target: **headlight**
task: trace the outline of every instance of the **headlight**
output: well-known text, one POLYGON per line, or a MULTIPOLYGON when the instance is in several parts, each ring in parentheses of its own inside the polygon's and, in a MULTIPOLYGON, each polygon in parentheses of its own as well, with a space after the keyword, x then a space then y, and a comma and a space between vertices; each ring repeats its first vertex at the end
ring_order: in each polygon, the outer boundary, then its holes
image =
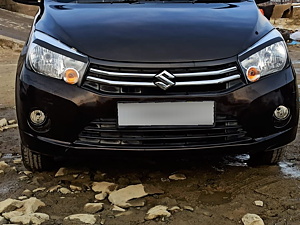
POLYGON ((287 60, 287 51, 285 45, 286 44, 282 41, 275 43, 259 51, 245 59, 241 62, 241 64, 248 80, 252 82, 254 82, 258 80, 261 76, 263 76, 282 70, 286 64, 287 60))
MULTIPOLYGON (((51 50, 47 48, 35 43, 31 43, 28 51, 27 60, 31 68, 36 72, 40 74, 58 79, 62 79, 66 82, 70 84, 75 84, 79 82, 83 76, 87 66, 87 62, 77 60, 51 50)), ((58 46, 63 44, 50 37, 48 35, 47 38, 51 39, 51 44, 58 42, 58 46)), ((39 32, 36 32, 35 36, 40 36, 39 32)), ((67 46, 64 46, 64 50, 68 48, 67 46)), ((70 48, 70 52, 75 50, 70 48)), ((55 48, 60 49, 59 47, 55 46, 55 48)), ((43 36, 46 36, 44 33, 43 36)))

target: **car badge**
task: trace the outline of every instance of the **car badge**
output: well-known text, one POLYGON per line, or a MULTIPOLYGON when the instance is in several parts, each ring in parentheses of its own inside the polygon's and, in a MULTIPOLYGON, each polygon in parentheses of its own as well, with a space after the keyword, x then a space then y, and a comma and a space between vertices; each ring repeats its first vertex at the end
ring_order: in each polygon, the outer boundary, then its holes
POLYGON ((169 79, 173 79, 176 77, 167 71, 165 69, 164 71, 156 75, 155 78, 159 80, 154 82, 154 84, 160 88, 164 90, 166 90, 171 87, 175 85, 175 82, 174 82, 169 79))

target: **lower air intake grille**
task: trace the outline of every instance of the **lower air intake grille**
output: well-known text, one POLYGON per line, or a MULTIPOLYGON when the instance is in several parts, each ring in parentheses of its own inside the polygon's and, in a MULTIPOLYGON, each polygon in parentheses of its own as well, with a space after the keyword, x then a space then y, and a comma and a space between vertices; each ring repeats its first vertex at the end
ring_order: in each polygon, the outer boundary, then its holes
POLYGON ((84 129, 80 134, 77 141, 75 141, 75 145, 86 146, 112 147, 127 148, 159 148, 178 147, 180 148, 196 146, 209 146, 242 142, 246 142, 252 140, 246 134, 236 120, 225 118, 227 117, 217 117, 215 127, 172 127, 140 127, 118 128, 116 119, 98 119, 92 122, 87 126, 84 129))

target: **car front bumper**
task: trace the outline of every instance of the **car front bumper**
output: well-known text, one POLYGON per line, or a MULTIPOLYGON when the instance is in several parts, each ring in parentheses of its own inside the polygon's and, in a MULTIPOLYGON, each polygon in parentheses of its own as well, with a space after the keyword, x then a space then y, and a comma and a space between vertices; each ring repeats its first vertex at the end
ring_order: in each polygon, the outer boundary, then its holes
POLYGON ((158 151, 165 152, 181 150, 199 151, 203 150, 233 152, 248 152, 263 151, 282 146, 287 144, 294 140, 296 135, 298 122, 298 94, 294 71, 292 67, 264 78, 259 81, 229 92, 200 95, 150 96, 111 95, 95 93, 74 85, 69 85, 62 81, 37 74, 27 69, 25 65, 20 65, 16 83, 16 97, 17 113, 21 138, 22 142, 33 151, 49 155, 55 155, 72 154, 76 152, 83 154, 90 152, 110 152, 147 151, 158 151), (115 131, 104 138, 112 141, 100 142, 101 135, 107 131, 100 129, 108 120, 108 124, 115 123, 118 113, 117 106, 118 102, 185 102, 194 101, 198 102, 209 101, 215 102, 215 113, 218 118, 225 121, 218 129, 222 129, 222 134, 213 135, 209 134, 213 127, 203 127, 199 128, 191 127, 160 127, 155 130, 160 137, 151 134, 150 139, 145 141, 145 134, 138 131, 146 129, 139 127, 131 128, 125 131, 117 126, 112 127, 115 131), (29 121, 29 114, 36 109, 44 111, 50 122, 36 129, 29 121), (290 109, 290 116, 286 121, 280 122, 276 121, 273 116, 274 111, 279 105, 283 105, 290 109), (85 129, 94 123, 95 129, 90 135, 97 135, 96 142, 86 142, 80 137, 85 129), (179 137, 185 140, 181 142, 172 143, 176 136, 169 137, 167 133, 177 129, 181 130, 179 137), (199 141, 195 141, 194 133, 187 134, 193 137, 185 139, 181 136, 184 130, 193 131, 197 130, 196 134, 201 136, 199 141), (233 122, 235 133, 229 135, 226 126, 233 122), (135 142, 134 135, 138 135, 139 142, 135 142), (157 142, 156 138, 165 142, 157 142), (131 136, 123 135, 130 132, 131 136), (210 138, 205 138, 208 133, 210 138), (124 140, 131 140, 124 143, 124 140), (194 141, 189 143, 190 139, 194 141))

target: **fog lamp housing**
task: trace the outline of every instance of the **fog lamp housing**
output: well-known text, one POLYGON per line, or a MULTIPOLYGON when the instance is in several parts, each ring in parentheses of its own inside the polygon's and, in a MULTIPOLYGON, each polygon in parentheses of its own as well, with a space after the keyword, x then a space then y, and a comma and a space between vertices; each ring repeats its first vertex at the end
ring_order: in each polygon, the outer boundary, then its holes
POLYGON ((46 116, 44 112, 40 110, 33 110, 30 114, 30 122, 34 125, 39 126, 45 123, 46 119, 46 116))
POLYGON ((285 120, 289 117, 290 113, 290 110, 286 107, 282 105, 278 106, 275 110, 273 116, 276 118, 274 119, 281 120, 279 121, 285 120))

